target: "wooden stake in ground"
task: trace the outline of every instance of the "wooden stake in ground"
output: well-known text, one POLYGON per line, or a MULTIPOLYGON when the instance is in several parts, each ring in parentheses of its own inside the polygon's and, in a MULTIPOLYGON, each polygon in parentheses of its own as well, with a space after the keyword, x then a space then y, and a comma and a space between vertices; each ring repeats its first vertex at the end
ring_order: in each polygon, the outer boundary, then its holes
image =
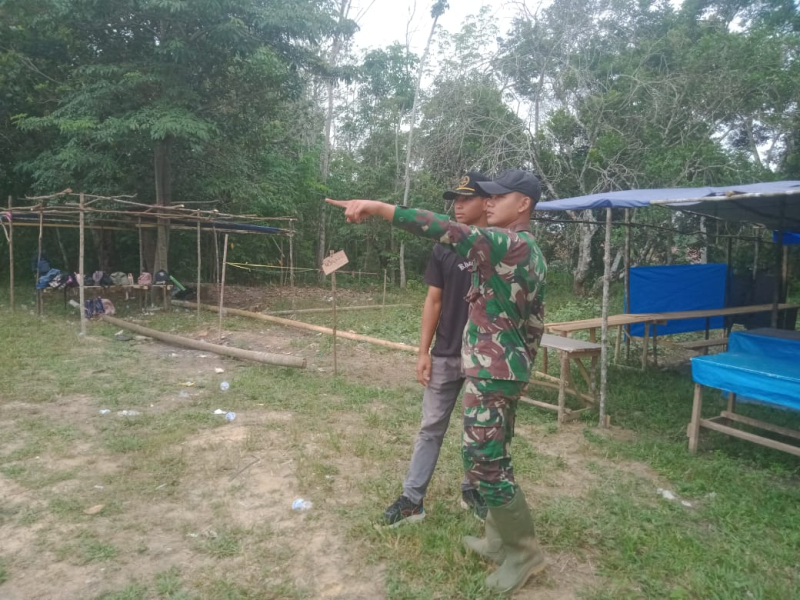
POLYGON ((200 212, 198 209, 197 218, 197 281, 196 300, 198 304, 197 315, 198 322, 200 318, 201 314, 199 305, 201 302, 201 239, 200 216, 200 212))
POLYGON ((85 202, 84 193, 82 192, 79 197, 79 204, 80 208, 79 219, 79 295, 80 308, 81 328, 81 336, 86 336, 85 295, 85 278, 84 255, 85 236, 84 227, 85 223, 84 200, 85 202))
POLYGON ((102 314, 101 319, 109 323, 170 344, 237 358, 254 361, 262 363, 288 367, 305 368, 307 363, 304 358, 238 349, 194 340, 175 335, 162 332, 138 325, 132 324, 124 320, 102 314))
POLYGON ((15 304, 14 293, 14 266, 13 243, 13 218, 11 217, 13 197, 9 194, 8 201, 9 223, 9 237, 8 241, 9 245, 9 276, 10 280, 9 297, 11 311, 13 312, 15 304))
POLYGON ((611 272, 611 240, 612 218, 612 209, 607 207, 606 214, 604 260, 603 290, 602 305, 601 350, 601 372, 600 391, 599 414, 599 427, 607 427, 606 412, 607 378, 609 358, 608 348, 609 344, 608 335, 608 329, 609 295, 611 272))
POLYGON ((41 275, 39 271, 39 266, 42 256, 43 232, 43 212, 40 208, 39 213, 39 224, 38 247, 38 252, 37 263, 35 271, 35 283, 34 281, 37 300, 37 315, 42 317, 43 310, 42 301, 43 303, 42 292, 38 287, 38 280, 41 275))
MULTIPOLYGON (((336 274, 334 270, 331 274, 333 320, 332 328, 333 330, 333 351, 334 371, 334 375, 338 375, 338 366, 337 343, 337 321, 336 298, 336 274)), ((333 256, 333 251, 330 251, 330 256, 333 256)))
POLYGON ((225 233, 221 275, 221 280, 219 290, 219 318, 218 339, 222 339, 223 304, 226 272, 226 264, 229 235, 225 233))
MULTIPOLYGON (((290 223, 289 252, 290 283, 291 302, 292 310, 295 309, 294 266, 294 250, 293 252, 294 244, 294 223, 292 220, 290 223)), ((198 302, 199 304, 199 297, 198 302)))
POLYGON ((336 253, 330 250, 330 255, 322 262, 322 270, 325 275, 331 275, 333 314, 333 329, 332 327, 333 341, 334 375, 338 374, 337 337, 336 291, 335 271, 347 264, 349 261, 344 251, 340 251, 336 253))

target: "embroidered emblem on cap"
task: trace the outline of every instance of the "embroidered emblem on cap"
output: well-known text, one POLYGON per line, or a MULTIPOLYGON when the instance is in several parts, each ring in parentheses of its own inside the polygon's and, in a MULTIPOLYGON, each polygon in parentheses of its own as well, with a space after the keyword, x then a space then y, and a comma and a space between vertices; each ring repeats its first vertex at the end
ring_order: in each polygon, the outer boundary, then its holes
POLYGON ((468 175, 464 175, 459 182, 458 186, 459 188, 463 188, 467 187, 470 181, 470 179, 468 175))

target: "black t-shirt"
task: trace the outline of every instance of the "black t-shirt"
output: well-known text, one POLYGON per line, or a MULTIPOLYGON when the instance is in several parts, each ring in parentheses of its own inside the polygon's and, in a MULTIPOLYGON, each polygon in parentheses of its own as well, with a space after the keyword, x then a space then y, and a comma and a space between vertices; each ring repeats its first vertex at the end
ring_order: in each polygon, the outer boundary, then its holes
POLYGON ((425 274, 425 282, 429 285, 442 289, 442 306, 440 319, 437 327, 435 341, 431 351, 431 355, 445 357, 460 356, 463 331, 468 318, 468 304, 465 299, 471 284, 471 262, 443 245, 437 244, 434 249, 425 274))

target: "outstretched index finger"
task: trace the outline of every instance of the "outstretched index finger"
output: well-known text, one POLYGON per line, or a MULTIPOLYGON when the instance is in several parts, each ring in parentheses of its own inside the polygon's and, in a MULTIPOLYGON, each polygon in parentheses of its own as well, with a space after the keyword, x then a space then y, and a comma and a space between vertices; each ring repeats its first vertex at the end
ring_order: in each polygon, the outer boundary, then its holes
POLYGON ((325 198, 325 201, 330 204, 338 207, 345 208, 347 207, 348 203, 348 201, 335 200, 329 198, 325 198))

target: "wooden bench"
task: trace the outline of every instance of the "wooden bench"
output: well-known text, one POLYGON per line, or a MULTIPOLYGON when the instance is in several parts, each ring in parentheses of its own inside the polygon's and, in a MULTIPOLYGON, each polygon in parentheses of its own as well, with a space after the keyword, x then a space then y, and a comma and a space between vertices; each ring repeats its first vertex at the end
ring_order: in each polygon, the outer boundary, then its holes
POLYGON ((723 351, 728 343, 728 337, 720 337, 722 338, 717 338, 697 340, 681 342, 676 342, 674 345, 687 350, 695 351, 703 355, 707 355, 710 348, 719 346, 723 347, 723 351))
POLYGON ((558 412, 558 424, 580 417, 581 413, 597 403, 595 380, 596 365, 603 346, 599 344, 544 333, 540 345, 540 354, 542 358, 542 371, 534 370, 530 383, 559 390, 558 404, 551 404, 526 397, 520 397, 522 402, 558 412), (558 353, 560 362, 559 378, 548 374, 548 352, 551 348, 558 353), (570 360, 575 364, 588 387, 590 393, 581 392, 575 388, 570 366, 570 360), (584 402, 585 408, 577 410, 572 410, 565 407, 565 394, 570 394, 584 402), (583 363, 583 359, 591 359, 589 368, 583 363))

